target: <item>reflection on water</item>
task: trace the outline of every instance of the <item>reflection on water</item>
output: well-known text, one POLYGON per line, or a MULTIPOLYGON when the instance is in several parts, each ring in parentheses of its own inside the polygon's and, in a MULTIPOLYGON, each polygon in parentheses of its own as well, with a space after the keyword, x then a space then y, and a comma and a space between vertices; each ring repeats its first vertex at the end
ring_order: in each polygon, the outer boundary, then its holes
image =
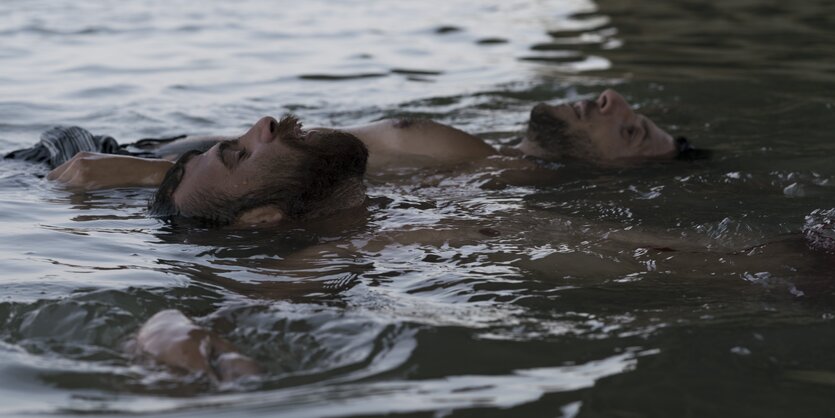
POLYGON ((330 220, 264 230, 204 230, 164 224, 144 216, 150 189, 76 193, 43 181, 44 169, 14 162, 0 163, 0 256, 4 289, 0 303, 0 409, 5 414, 104 413, 330 416, 411 413, 514 416, 787 416, 787 398, 795 415, 823 416, 831 412, 834 273, 832 254, 809 248, 801 233, 806 214, 833 207, 833 74, 828 46, 833 39, 833 5, 820 0, 792 6, 742 0, 706 5, 683 1, 439 1, 400 3, 377 1, 274 3, 252 0, 230 4, 6 1, 0 7, 0 32, 7 41, 0 49, 0 151, 26 146, 53 123, 76 124, 123 139, 170 134, 236 133, 262 115, 294 111, 310 126, 355 124, 392 116, 430 117, 481 135, 494 145, 517 142, 533 102, 585 99, 612 85, 662 126, 716 152, 711 160, 657 163, 639 167, 599 167, 571 161, 545 166, 538 181, 518 183, 503 165, 423 171, 406 167, 370 176, 367 206, 330 220), (122 346, 144 321, 162 309, 177 309, 231 340, 268 370, 260 380, 224 386, 131 359, 122 346))

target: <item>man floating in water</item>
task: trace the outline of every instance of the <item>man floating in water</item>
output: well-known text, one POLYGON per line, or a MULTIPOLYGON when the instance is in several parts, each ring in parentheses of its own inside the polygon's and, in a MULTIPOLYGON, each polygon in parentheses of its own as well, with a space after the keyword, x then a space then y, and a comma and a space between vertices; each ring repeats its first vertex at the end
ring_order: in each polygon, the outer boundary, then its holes
POLYGON ((77 154, 51 172, 47 178, 72 186, 90 189, 114 187, 160 186, 152 205, 152 213, 156 216, 193 218, 217 225, 271 223, 286 219, 312 218, 361 204, 364 193, 361 179, 367 166, 372 172, 387 166, 413 165, 440 166, 483 160, 498 156, 528 156, 546 160, 578 159, 607 164, 652 159, 670 159, 693 151, 684 139, 676 140, 646 117, 635 112, 620 94, 607 89, 596 99, 553 106, 542 103, 533 107, 525 136, 517 146, 496 149, 474 136, 449 126, 427 120, 385 120, 367 125, 339 129, 319 128, 304 130, 295 118, 289 117, 278 121, 270 117, 262 118, 240 138, 187 138, 159 146, 154 153, 164 159, 90 153, 77 154), (175 164, 165 159, 178 159, 175 164))
MULTIPOLYGON (((340 129, 315 128, 305 131, 295 117, 262 118, 239 138, 187 138, 167 143, 152 151, 156 158, 76 151, 120 152, 112 138, 92 136, 76 127, 61 132, 69 136, 65 144, 50 136, 42 138, 41 148, 13 152, 6 157, 44 161, 57 166, 47 177, 71 186, 92 189, 115 187, 158 187, 150 207, 152 215, 167 218, 188 218, 220 226, 274 225, 286 220, 315 219, 363 204, 365 197, 363 178, 366 172, 399 165, 445 166, 505 156, 530 157, 547 160, 578 159, 606 164, 653 159, 671 159, 691 151, 685 140, 676 140, 646 117, 635 112, 621 95, 608 89, 596 99, 554 106, 541 103, 533 108, 525 137, 517 146, 497 150, 479 138, 449 126, 426 120, 386 120, 367 125, 340 129)), ((194 324, 179 311, 163 311, 150 318, 140 329, 132 345, 136 354, 184 371, 203 373, 216 382, 257 374, 258 366, 221 337, 194 324)), ((523 164, 535 164, 519 158, 523 164)))

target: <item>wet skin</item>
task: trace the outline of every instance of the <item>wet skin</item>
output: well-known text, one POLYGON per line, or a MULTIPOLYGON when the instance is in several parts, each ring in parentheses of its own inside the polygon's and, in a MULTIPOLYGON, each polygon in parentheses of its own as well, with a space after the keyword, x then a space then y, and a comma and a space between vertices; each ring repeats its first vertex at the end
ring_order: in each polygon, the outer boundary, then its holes
MULTIPOLYGON (((341 129, 358 137, 369 148, 368 173, 373 174, 380 169, 405 165, 427 166, 450 165, 486 159, 499 154, 520 156, 527 155, 545 159, 577 158, 606 164, 647 159, 672 158, 677 154, 673 137, 644 115, 635 112, 622 96, 613 90, 605 90, 597 99, 557 105, 537 104, 531 112, 531 121, 546 116, 545 133, 536 130, 533 123, 519 145, 496 150, 481 139, 455 128, 429 120, 387 120, 341 129), (591 146, 575 148, 574 143, 591 146), (557 142, 553 135, 564 137, 557 142), (554 142, 564 146, 555 148, 554 142)), ((173 198, 178 204, 194 198, 195 190, 223 190, 234 196, 243 194, 252 189, 262 171, 286 163, 293 158, 293 150, 286 146, 278 133, 269 130, 277 121, 270 116, 257 121, 250 130, 240 137, 213 137, 189 138, 161 147, 158 152, 167 158, 175 158, 192 144, 204 149, 211 143, 215 144, 208 151, 189 159, 184 177, 173 198)), ((104 159, 117 157, 80 155, 53 171, 50 177, 74 186, 88 189, 137 185, 149 186, 147 179, 158 179, 169 165, 142 158, 121 157, 120 170, 107 169, 104 159)), ((327 131, 331 128, 315 128, 310 131, 327 131)))
POLYGON ((217 383, 257 375, 261 372, 255 361, 241 354, 231 343, 209 330, 198 326, 178 310, 163 310, 154 315, 145 322, 136 335, 128 344, 130 351, 139 356, 149 358, 158 363, 165 364, 182 372, 204 374, 213 382, 217 383))
MULTIPOLYGON (((547 159, 558 159, 566 156, 602 162, 610 161, 663 158, 675 156, 676 147, 672 136, 660 128, 649 118, 636 112, 619 93, 610 89, 604 91, 594 100, 586 100, 556 105, 541 103, 532 108, 532 115, 546 115, 554 126, 558 126, 570 142, 588 141, 593 145, 592 151, 582 155, 564 155, 566 150, 550 149, 539 141, 547 142, 549 138, 535 138, 531 131, 516 149, 517 154, 531 155, 547 159)), ((388 119, 364 125, 340 128, 356 136, 370 149, 369 166, 372 172, 376 168, 410 163, 418 161, 423 165, 453 164, 496 155, 497 151, 479 138, 455 128, 429 120, 388 119)), ((245 147, 258 135, 257 130, 262 129, 264 121, 273 118, 264 118, 242 137, 241 146, 245 147)), ((162 154, 167 149, 181 149, 180 143, 190 141, 186 140, 161 148, 162 154)), ((327 131, 333 128, 313 128, 312 131, 327 131)))

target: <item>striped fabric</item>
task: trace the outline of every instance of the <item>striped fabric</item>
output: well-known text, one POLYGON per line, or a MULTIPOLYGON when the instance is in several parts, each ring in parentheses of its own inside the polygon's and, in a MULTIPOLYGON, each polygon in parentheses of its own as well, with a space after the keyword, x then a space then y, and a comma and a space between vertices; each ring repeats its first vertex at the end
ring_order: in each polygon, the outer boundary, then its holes
POLYGON ((79 152, 95 152, 113 154, 125 154, 115 139, 109 136, 94 135, 82 128, 76 126, 66 127, 59 126, 42 133, 40 140, 34 147, 10 152, 3 158, 10 159, 15 159, 48 164, 50 168, 54 168, 69 160, 79 152))

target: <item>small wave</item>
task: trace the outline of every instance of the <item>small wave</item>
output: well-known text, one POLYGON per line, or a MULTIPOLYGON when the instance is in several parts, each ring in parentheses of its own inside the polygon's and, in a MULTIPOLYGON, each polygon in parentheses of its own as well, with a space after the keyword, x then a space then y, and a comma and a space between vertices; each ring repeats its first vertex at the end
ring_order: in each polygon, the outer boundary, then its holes
POLYGON ((303 80, 320 81, 346 81, 363 79, 387 77, 387 74, 383 73, 367 73, 345 74, 323 74, 319 73, 317 74, 301 74, 298 78, 303 80))
POLYGON ((129 94, 142 90, 138 86, 126 84, 116 84, 116 85, 88 88, 75 91, 66 95, 66 97, 73 98, 101 98, 111 96, 120 96, 129 94))
POLYGON ((437 34, 449 34, 463 31, 463 29, 456 26, 447 25, 443 26, 440 26, 433 30, 437 34))
POLYGON ((402 68, 394 68, 389 71, 394 74, 408 75, 427 76, 438 76, 444 73, 441 71, 425 70, 421 70, 402 68))
POLYGON ((37 25, 28 25, 22 27, 0 31, 0 35, 6 36, 10 36, 22 34, 31 34, 57 36, 92 35, 106 34, 110 35, 129 32, 142 32, 152 30, 148 28, 118 29, 106 26, 89 26, 76 29, 59 29, 37 25))
POLYGON ((505 44, 510 42, 509 40, 505 38, 493 37, 489 37, 487 38, 482 38, 476 41, 477 44, 482 45, 492 45, 505 44))

